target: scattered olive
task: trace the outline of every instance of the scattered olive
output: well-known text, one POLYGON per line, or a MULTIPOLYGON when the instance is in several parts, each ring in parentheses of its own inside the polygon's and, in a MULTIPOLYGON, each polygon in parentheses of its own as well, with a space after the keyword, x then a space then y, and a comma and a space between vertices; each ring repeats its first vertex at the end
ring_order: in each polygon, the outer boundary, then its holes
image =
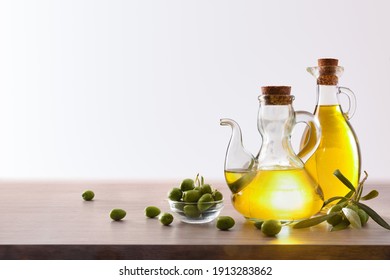
POLYGON ((161 213, 161 210, 157 207, 153 206, 149 206, 145 208, 145 215, 150 218, 153 218, 157 216, 161 213))
POLYGON ((235 222, 233 218, 229 216, 221 216, 217 218, 217 220, 216 227, 221 230, 226 231, 224 230, 229 230, 231 228, 235 225, 235 222))
POLYGON ((266 235, 270 237, 276 236, 281 230, 282 226, 280 222, 281 221, 274 220, 270 219, 272 220, 265 220, 261 227, 261 231, 266 235))
POLYGON ((93 199, 95 195, 94 192, 90 190, 86 190, 82 195, 82 197, 85 201, 89 201, 93 199))
POLYGON ((170 225, 173 221, 174 218, 173 218, 172 214, 168 213, 163 213, 159 218, 159 220, 162 224, 166 226, 170 225))
POLYGON ((123 219, 126 215, 126 211, 122 209, 113 209, 110 214, 110 218, 114 220, 114 221, 118 221, 123 219))

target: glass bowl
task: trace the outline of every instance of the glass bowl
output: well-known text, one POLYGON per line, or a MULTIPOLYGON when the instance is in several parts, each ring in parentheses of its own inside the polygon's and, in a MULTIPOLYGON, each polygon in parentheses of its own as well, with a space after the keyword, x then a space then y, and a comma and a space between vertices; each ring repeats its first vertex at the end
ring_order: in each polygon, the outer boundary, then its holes
POLYGON ((169 204, 171 210, 177 218, 186 223, 197 224, 207 223, 212 221, 217 218, 224 206, 223 200, 216 201, 210 202, 203 202, 199 205, 197 202, 193 202, 173 201, 168 199, 169 204))

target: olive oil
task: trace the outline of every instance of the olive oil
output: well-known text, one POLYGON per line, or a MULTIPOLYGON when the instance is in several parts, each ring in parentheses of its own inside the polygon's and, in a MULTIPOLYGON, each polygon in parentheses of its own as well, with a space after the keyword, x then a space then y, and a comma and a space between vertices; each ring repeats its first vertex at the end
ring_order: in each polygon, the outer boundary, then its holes
POLYGON ((239 170, 225 170, 225 178, 227 183, 232 192, 232 203, 236 210, 248 219, 255 220, 263 220, 272 219, 284 221, 290 221, 308 218, 317 213, 321 208, 323 204, 322 192, 315 181, 303 168, 298 169, 262 170, 255 171, 239 170))
MULTIPOLYGON (((360 171, 360 153, 356 135, 354 131, 345 117, 339 105, 321 105, 316 107, 314 114, 318 117, 322 130, 322 134, 320 143, 316 151, 306 162, 305 168, 309 173, 320 185, 324 193, 325 200, 335 196, 345 196, 350 190, 332 174, 338 168, 356 187, 358 183, 360 171)), ((311 148, 315 144, 312 135, 307 129, 301 144, 302 149, 298 156, 304 156, 311 148)))

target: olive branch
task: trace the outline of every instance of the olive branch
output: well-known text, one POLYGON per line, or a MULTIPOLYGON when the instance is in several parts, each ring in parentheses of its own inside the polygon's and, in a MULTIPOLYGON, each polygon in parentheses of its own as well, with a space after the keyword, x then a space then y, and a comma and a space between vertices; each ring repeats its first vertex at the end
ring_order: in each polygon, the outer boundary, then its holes
POLYGON ((356 188, 353 185, 341 172, 340 170, 336 170, 333 174, 350 190, 345 196, 337 196, 330 198, 323 203, 322 210, 326 206, 333 202, 337 202, 328 210, 327 214, 320 215, 307 219, 298 222, 293 225, 293 228, 298 229, 314 226, 326 221, 333 226, 329 230, 334 231, 345 229, 351 225, 354 228, 360 228, 365 225, 369 218, 370 217, 379 225, 384 228, 390 230, 390 226, 380 215, 367 205, 360 202, 370 200, 378 196, 380 194, 376 189, 363 196, 363 190, 364 184, 368 177, 367 171, 364 171, 365 177, 361 180, 356 188))

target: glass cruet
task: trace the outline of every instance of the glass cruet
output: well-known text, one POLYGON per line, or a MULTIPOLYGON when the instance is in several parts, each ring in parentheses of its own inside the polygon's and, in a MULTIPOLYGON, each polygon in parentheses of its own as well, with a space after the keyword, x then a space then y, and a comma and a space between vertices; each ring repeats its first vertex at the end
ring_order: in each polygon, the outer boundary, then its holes
MULTIPOLYGON (((337 168, 356 186, 359 181, 361 165, 361 157, 358 139, 349 121, 354 114, 356 107, 356 99, 354 94, 350 89, 338 86, 338 81, 345 68, 338 66, 338 60, 330 58, 318 59, 318 66, 307 68, 307 71, 317 79, 317 104, 314 111, 314 115, 318 118, 322 132, 320 143, 317 149, 311 157, 306 161, 305 168, 320 185, 324 193, 325 200, 335 196, 344 196, 350 191, 333 173, 337 168), (338 99, 341 94, 347 95, 349 102, 349 108, 344 112, 338 99)), ((305 156, 316 143, 312 139, 316 131, 307 129, 302 138, 300 156, 305 156)))
POLYGON ((259 152, 256 157, 243 148, 240 126, 232 119, 221 119, 221 125, 229 125, 233 130, 226 154, 225 163, 225 179, 232 193, 232 203, 236 210, 249 220, 259 220, 274 219, 284 221, 290 221, 308 218, 317 213, 323 205, 323 198, 321 189, 316 181, 305 170, 304 163, 314 151, 320 140, 321 130, 317 121, 311 113, 300 111, 294 111, 292 104, 294 96, 290 95, 291 87, 283 86, 262 87, 262 95, 259 96, 258 129, 261 135, 262 144, 259 152), (312 152, 300 158, 295 153, 291 145, 291 135, 294 125, 300 122, 310 124, 316 131, 316 139, 318 143, 312 147, 312 152))

